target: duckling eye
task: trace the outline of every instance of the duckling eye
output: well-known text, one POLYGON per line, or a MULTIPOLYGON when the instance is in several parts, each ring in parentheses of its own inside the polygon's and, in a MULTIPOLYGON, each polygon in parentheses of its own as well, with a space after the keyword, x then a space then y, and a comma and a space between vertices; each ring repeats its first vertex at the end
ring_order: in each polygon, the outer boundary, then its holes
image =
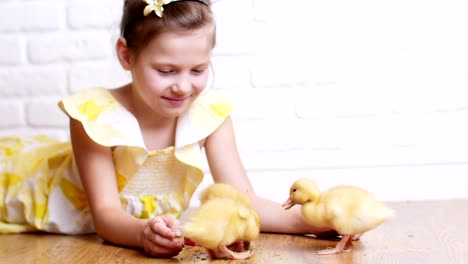
POLYGON ((293 189, 293 192, 296 192, 297 189, 293 189))

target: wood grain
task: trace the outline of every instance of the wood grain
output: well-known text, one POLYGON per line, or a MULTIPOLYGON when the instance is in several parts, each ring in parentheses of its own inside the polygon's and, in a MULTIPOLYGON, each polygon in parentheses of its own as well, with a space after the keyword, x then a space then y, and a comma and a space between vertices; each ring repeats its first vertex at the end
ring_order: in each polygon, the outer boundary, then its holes
POLYGON ((317 239, 313 237, 262 233, 255 243, 255 253, 250 259, 241 261, 211 260, 206 250, 199 247, 186 247, 176 258, 166 259, 160 259, 148 257, 140 250, 115 246, 105 242, 95 235, 77 236, 69 236, 45 234, 30 234, 0 235, 0 263, 120 263, 263 263, 267 264, 284 263, 342 264, 409 263, 447 263, 460 264, 468 263, 468 200, 452 200, 448 201, 434 201, 389 203, 397 212, 396 217, 379 227, 365 234, 360 241, 355 242, 353 252, 334 255, 320 256, 315 253, 316 250, 335 246, 338 240, 327 240, 317 239))

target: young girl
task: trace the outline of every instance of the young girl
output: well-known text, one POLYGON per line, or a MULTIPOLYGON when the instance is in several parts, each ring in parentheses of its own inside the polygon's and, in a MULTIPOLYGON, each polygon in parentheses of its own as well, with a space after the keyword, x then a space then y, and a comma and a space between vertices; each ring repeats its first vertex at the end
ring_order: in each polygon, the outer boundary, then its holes
POLYGON ((204 148, 214 182, 222 182, 236 186, 250 197, 261 218, 261 231, 285 233, 319 233, 323 231, 305 224, 298 211, 284 211, 281 205, 257 196, 250 183, 239 157, 236 147, 232 122, 229 116, 234 104, 227 98, 214 91, 205 90, 207 83, 212 50, 215 44, 215 24, 208 0, 182 0, 176 1, 126 0, 121 25, 121 35, 116 44, 116 50, 121 66, 132 74, 132 82, 116 89, 96 88, 78 93, 62 100, 58 105, 70 118, 71 143, 58 141, 45 137, 37 137, 29 139, 9 138, 0 140, 0 233, 36 231, 71 234, 96 233, 104 239, 119 245, 143 248, 150 255, 164 257, 176 256, 182 249, 183 244, 174 238, 180 236, 178 217, 188 206, 193 193, 203 178, 202 149, 204 148))

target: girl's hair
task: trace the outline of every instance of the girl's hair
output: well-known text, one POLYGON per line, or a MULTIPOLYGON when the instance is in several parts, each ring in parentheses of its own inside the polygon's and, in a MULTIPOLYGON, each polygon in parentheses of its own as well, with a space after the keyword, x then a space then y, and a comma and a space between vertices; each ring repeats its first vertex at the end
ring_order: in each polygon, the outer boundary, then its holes
POLYGON ((163 16, 161 18, 152 13, 144 17, 143 11, 147 3, 142 0, 124 0, 123 13, 120 28, 121 34, 126 40, 128 48, 137 54, 155 37, 164 32, 183 32, 185 31, 199 29, 207 25, 213 25, 213 48, 216 40, 215 31, 215 23, 213 15, 211 11, 209 0, 203 0, 204 3, 199 3, 196 1, 176 1, 164 6, 163 16))

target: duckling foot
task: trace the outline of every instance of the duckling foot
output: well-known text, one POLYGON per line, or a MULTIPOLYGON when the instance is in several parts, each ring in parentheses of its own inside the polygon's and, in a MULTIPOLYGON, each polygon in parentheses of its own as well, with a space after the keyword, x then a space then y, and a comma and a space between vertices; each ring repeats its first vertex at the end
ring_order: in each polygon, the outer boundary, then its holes
POLYGON ((216 251, 212 251, 210 252, 214 258, 218 258, 216 259, 222 258, 226 258, 236 260, 240 260, 249 258, 252 254, 252 251, 236 252, 233 251, 228 248, 229 247, 222 245, 224 246, 219 246, 217 250, 216 251))
POLYGON ((332 254, 336 254, 344 252, 347 253, 351 251, 352 249, 352 238, 354 238, 350 235, 343 235, 342 239, 340 241, 336 246, 335 248, 321 250, 317 251, 317 254, 322 255, 332 254))
POLYGON ((360 239, 360 238, 363 234, 362 232, 361 234, 357 234, 353 236, 352 237, 352 241, 356 241, 360 239))
POLYGON ((252 248, 253 244, 253 241, 238 241, 226 247, 230 250, 234 252, 241 252, 248 251, 252 248))

